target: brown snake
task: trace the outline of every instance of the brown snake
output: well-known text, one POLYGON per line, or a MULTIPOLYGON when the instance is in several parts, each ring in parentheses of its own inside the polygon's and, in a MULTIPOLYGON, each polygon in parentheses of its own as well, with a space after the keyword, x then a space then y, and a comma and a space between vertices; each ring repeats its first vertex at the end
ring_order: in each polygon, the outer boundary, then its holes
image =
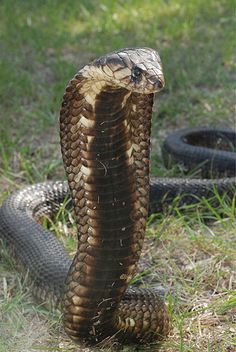
MULTIPOLYGON (((149 160, 150 136, 153 95, 164 86, 164 81, 161 62, 157 52, 148 48, 136 49, 125 49, 105 55, 82 68, 69 83, 64 94, 60 118, 61 147, 78 229, 78 248, 63 288, 68 259, 63 259, 66 263, 61 271, 53 262, 53 249, 51 235, 45 232, 45 238, 30 240, 34 242, 28 250, 28 259, 21 259, 21 243, 15 252, 40 291, 46 285, 45 300, 50 295, 59 302, 63 291, 62 303, 63 319, 66 332, 74 341, 89 344, 96 344, 105 340, 113 340, 144 343, 160 340, 169 333, 169 320, 165 304, 154 290, 148 289, 126 288, 134 274, 143 243, 148 212, 149 194, 149 160), (44 252, 48 250, 48 263, 41 263, 39 241, 44 242, 48 235, 48 244, 44 244, 44 252), (48 268, 48 276, 43 278, 47 266, 54 269, 54 277, 48 268)), ((38 191, 38 199, 45 203, 50 196, 50 190, 45 185, 42 194, 40 186, 32 186, 31 190, 38 191)), ((33 200, 22 196, 21 201, 29 207, 33 200)), ((57 245, 55 257, 65 256, 57 245)), ((35 207, 30 216, 37 218, 39 211, 35 207)), ((2 215, 3 230, 5 219, 2 215)), ((57 197, 61 197, 62 189, 57 197)))
POLYGON ((148 212, 149 177, 149 152, 151 119, 153 99, 153 94, 165 85, 159 56, 153 49, 141 48, 139 49, 125 49, 102 57, 81 69, 66 89, 61 111, 61 140, 62 152, 75 212, 78 223, 79 242, 77 252, 67 278, 63 306, 64 319, 66 332, 75 340, 82 338, 96 342, 114 334, 122 339, 145 341, 151 341, 168 332, 169 326, 166 310, 159 298, 155 299, 155 292, 127 290, 127 285, 133 276, 143 243, 148 212))

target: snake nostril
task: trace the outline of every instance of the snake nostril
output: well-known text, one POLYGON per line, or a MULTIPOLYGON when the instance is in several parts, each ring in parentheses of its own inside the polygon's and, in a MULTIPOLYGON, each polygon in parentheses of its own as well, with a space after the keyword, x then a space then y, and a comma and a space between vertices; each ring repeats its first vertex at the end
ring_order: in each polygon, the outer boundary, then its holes
POLYGON ((162 80, 158 79, 155 85, 156 85, 157 88, 162 89, 164 86, 164 82, 162 80))

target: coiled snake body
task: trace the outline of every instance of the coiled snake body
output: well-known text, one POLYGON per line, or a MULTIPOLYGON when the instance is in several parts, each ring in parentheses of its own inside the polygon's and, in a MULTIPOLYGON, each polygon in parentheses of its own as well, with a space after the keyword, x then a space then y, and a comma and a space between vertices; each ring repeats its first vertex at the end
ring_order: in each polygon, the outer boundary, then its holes
MULTIPOLYGON (((45 230, 35 221, 45 214, 51 215, 55 213, 68 192, 67 182, 49 182, 28 187, 15 193, 7 198, 0 210, 0 234, 23 269, 29 271, 29 277, 33 283, 35 294, 45 301, 51 300, 62 305, 63 317, 66 332, 75 341, 93 344, 112 338, 122 341, 137 341, 142 343, 160 340, 168 334, 170 323, 165 305, 155 290, 147 289, 127 288, 136 268, 143 242, 149 203, 149 157, 151 118, 154 92, 159 91, 164 85, 164 81, 160 58, 154 50, 148 48, 124 49, 104 56, 83 67, 70 82, 65 91, 60 117, 61 148, 78 228, 78 248, 72 263, 62 246, 49 231, 45 230)), ((156 183, 152 181, 152 188, 150 209, 155 209, 156 183)), ((227 181, 223 183, 222 190, 227 186, 227 181)))

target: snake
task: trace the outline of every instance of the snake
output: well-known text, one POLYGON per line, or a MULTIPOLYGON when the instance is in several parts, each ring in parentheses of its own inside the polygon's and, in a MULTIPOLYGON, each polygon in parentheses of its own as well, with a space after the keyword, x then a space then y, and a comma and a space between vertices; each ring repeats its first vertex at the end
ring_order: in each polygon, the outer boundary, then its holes
MULTIPOLYGON (((212 180, 206 180, 202 183, 195 181, 195 186, 189 181, 150 179, 150 148, 151 122, 154 94, 162 89, 165 83, 161 61, 158 52, 150 48, 127 48, 112 52, 92 61, 81 68, 67 86, 63 98, 60 114, 60 143, 67 181, 50 181, 25 187, 10 194, 0 208, 0 237, 6 244, 19 269, 25 274, 32 285, 33 295, 44 302, 51 302, 55 307, 60 306, 65 331, 74 342, 87 345, 95 345, 117 341, 144 344, 163 340, 169 334, 171 324, 167 306, 163 298, 155 288, 140 288, 129 285, 135 273, 143 244, 148 213, 159 211, 159 205, 168 193, 171 197, 187 189, 205 194, 212 191, 212 180), (77 250, 72 260, 63 246, 50 231, 42 227, 40 220, 43 216, 54 216, 69 193, 71 198, 78 236, 77 250)), ((181 153, 185 154, 187 137, 194 141, 197 133, 203 136, 202 130, 189 133, 182 131, 178 137, 185 149, 182 152, 174 145, 174 155, 177 160, 181 153)), ((216 184, 223 193, 236 184, 235 178, 229 177, 216 184)), ((227 130, 223 132, 230 140, 234 139, 227 130)), ((235 153, 228 152, 232 160, 235 164, 235 153)), ((169 143, 165 143, 165 149, 169 150, 169 143)))

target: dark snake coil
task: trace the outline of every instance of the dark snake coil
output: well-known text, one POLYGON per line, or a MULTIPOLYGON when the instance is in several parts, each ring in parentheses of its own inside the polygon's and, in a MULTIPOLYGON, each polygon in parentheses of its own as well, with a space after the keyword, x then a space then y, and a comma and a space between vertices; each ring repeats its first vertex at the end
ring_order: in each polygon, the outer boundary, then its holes
MULTIPOLYGON (((163 181, 151 180, 150 207, 149 204, 149 162, 150 136, 153 95, 165 85, 159 56, 154 50, 147 48, 125 49, 104 56, 83 67, 69 83, 64 94, 60 117, 61 148, 78 229, 78 248, 72 263, 62 246, 50 232, 42 228, 38 221, 44 214, 51 216, 55 214, 68 193, 67 182, 50 182, 31 186, 14 193, 7 198, 0 210, 0 236, 7 244, 16 261, 24 271, 28 271, 29 278, 33 284, 33 293, 43 301, 51 301, 62 306, 64 326, 67 333, 74 341, 90 344, 115 341, 144 343, 160 340, 168 334, 170 324, 165 304, 154 289, 126 288, 135 272, 143 242, 148 211, 155 211, 159 209, 157 198, 161 200, 166 194, 166 189, 163 185, 163 181)), ((171 197, 177 194, 182 186, 183 190, 193 187, 188 181, 165 181, 171 197)), ((222 192, 236 183, 230 179, 223 179, 218 185, 222 192)), ((196 190, 203 189, 204 195, 211 191, 212 187, 209 180, 203 186, 197 183, 196 190)))

